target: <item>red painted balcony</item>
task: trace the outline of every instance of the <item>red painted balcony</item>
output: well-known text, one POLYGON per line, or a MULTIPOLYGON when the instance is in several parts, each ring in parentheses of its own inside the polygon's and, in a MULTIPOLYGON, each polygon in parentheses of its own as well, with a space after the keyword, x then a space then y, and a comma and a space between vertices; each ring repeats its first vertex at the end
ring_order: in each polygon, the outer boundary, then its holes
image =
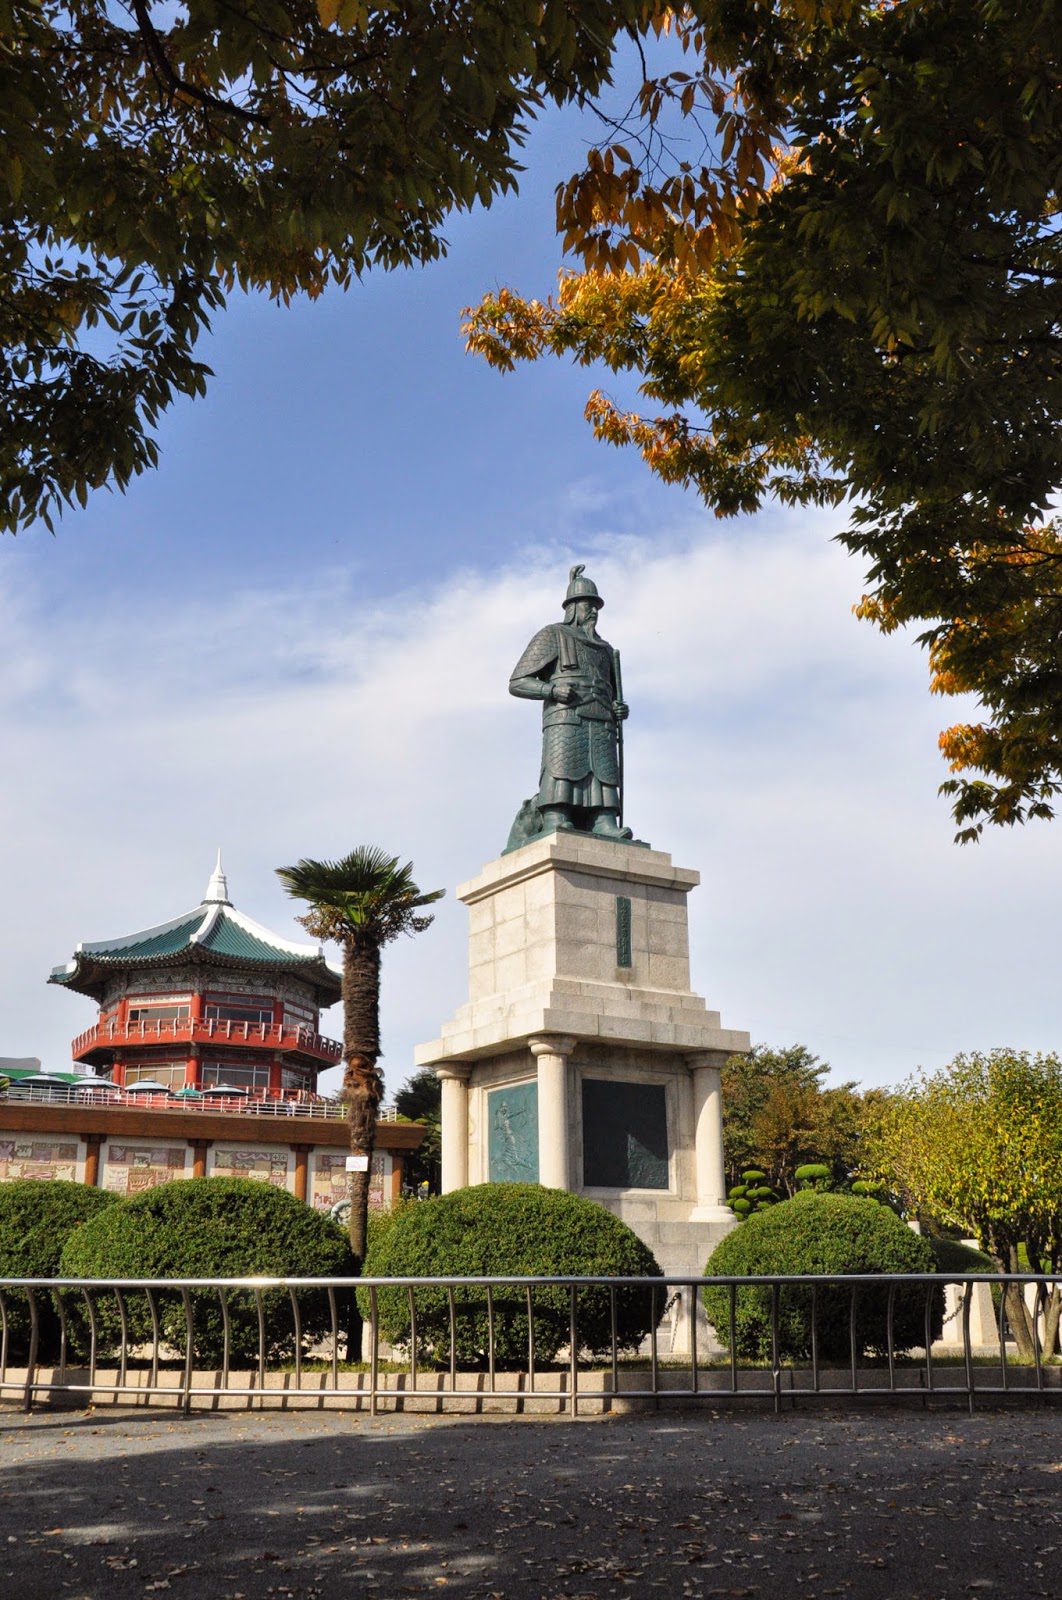
POLYGON ((75 1038, 72 1044, 73 1060, 85 1062, 103 1062, 115 1048, 133 1049, 161 1044, 190 1044, 225 1047, 268 1049, 280 1054, 307 1058, 319 1066, 333 1066, 342 1059, 342 1044, 308 1029, 287 1024, 240 1022, 184 1018, 156 1021, 116 1022, 98 1023, 75 1038))

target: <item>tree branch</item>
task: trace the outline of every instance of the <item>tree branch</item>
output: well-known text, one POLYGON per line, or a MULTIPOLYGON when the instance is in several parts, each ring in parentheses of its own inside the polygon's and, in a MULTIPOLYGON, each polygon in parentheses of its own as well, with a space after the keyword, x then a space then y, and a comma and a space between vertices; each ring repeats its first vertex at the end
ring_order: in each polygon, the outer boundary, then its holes
POLYGON ((175 72, 166 55, 160 38, 151 20, 145 0, 131 0, 132 9, 153 71, 161 87, 167 91, 171 102, 179 96, 189 98, 210 109, 233 115, 246 122, 267 126, 270 120, 266 115, 246 109, 182 80, 175 72))

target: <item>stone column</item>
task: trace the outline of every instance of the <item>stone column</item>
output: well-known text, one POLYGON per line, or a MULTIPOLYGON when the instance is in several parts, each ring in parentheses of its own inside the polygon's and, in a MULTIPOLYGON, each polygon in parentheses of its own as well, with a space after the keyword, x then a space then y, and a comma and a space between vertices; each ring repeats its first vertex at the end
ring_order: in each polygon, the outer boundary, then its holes
POLYGON ((441 1082, 441 1187, 444 1194, 468 1186, 469 1126, 469 1094, 468 1083, 471 1067, 463 1064, 438 1065, 434 1070, 441 1082))
POLYGON ((688 1062, 691 1073, 693 1120, 695 1135, 695 1159, 697 1202, 690 1220, 733 1222, 735 1216, 727 1205, 724 1167, 721 1071, 712 1056, 690 1056, 688 1062))
POLYGON ((568 1060, 575 1044, 574 1038, 558 1036, 545 1036, 529 1039, 529 1046, 537 1061, 539 1167, 539 1181, 542 1186, 563 1190, 571 1190, 570 1134, 568 1108, 568 1060))

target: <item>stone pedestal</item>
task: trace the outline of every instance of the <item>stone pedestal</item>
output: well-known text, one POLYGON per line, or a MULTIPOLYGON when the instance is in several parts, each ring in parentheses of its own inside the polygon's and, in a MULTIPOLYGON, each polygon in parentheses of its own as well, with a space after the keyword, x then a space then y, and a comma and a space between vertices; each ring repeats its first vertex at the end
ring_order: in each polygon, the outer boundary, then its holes
MULTIPOLYGON (((749 1034, 725 1028, 690 986, 686 897, 700 877, 661 852, 561 831, 492 862, 457 894, 469 908, 469 998, 435 1040, 417 1049, 416 1064, 434 1066, 443 1082, 442 1149, 444 1190, 487 1181, 532 1181, 585 1194, 613 1211, 640 1234, 668 1274, 699 1274, 715 1242, 736 1222, 724 1199, 720 1067, 730 1054, 749 1050, 749 1034)), ((688 1326, 681 1315, 672 1331, 675 1354, 687 1349, 688 1326)))

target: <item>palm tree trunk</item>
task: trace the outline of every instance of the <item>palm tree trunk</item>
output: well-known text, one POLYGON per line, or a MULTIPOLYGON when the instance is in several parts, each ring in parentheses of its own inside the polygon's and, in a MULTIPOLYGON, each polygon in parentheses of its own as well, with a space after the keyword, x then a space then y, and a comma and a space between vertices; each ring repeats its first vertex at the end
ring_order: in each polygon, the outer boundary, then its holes
POLYGON ((351 1173, 350 1239, 356 1273, 360 1273, 366 1250, 368 1205, 378 1109, 382 1098, 383 1082, 377 1067, 379 1040, 380 950, 377 940, 355 934, 345 940, 342 991, 344 1014, 344 1075, 342 1095, 348 1106, 351 1151, 365 1168, 351 1173))

